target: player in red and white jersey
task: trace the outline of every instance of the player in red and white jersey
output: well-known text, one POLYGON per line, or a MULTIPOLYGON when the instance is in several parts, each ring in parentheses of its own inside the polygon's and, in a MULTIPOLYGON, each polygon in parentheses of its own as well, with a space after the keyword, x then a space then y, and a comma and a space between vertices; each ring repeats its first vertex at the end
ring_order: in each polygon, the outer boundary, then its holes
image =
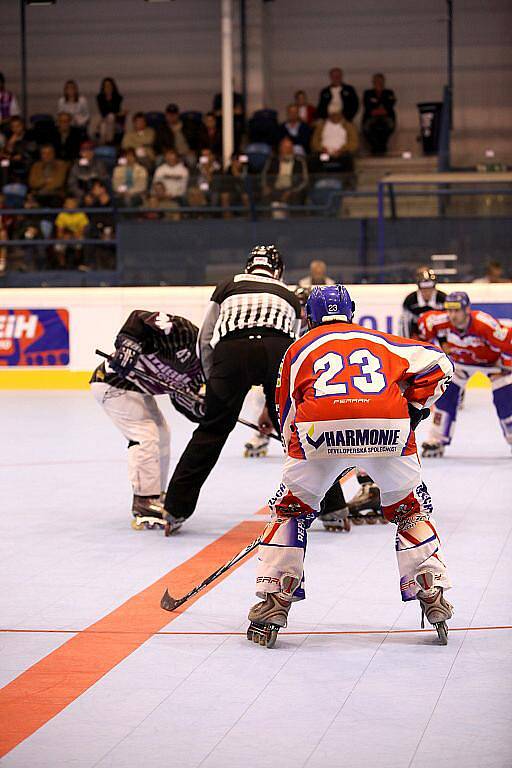
POLYGON ((451 617, 451 606, 443 599, 443 590, 450 586, 434 522, 431 518, 432 502, 421 476, 413 429, 429 412, 429 407, 442 395, 453 373, 453 365, 440 348, 433 345, 367 329, 352 322, 354 305, 345 286, 315 287, 306 303, 310 332, 290 346, 284 355, 276 388, 276 398, 283 442, 287 454, 281 484, 269 502, 273 519, 263 537, 257 571, 257 595, 263 599, 249 611, 248 639, 267 646, 274 644, 279 627, 285 626, 291 601, 303 599, 303 563, 308 527, 318 514, 321 499, 333 482, 355 466, 363 467, 379 486, 384 516, 398 527, 396 543, 402 600, 419 599, 429 621, 436 626, 440 639, 446 641, 446 619, 451 617))
POLYGON ((468 294, 464 292, 453 292, 447 296, 444 311, 431 311, 424 314, 419 320, 419 328, 422 339, 440 344, 455 364, 455 374, 445 393, 436 403, 429 437, 422 447, 422 456, 442 456, 446 445, 451 444, 459 402, 469 379, 477 370, 485 373, 491 381, 494 405, 506 440, 512 446, 512 329, 501 325, 495 318, 484 312, 471 309, 468 294))

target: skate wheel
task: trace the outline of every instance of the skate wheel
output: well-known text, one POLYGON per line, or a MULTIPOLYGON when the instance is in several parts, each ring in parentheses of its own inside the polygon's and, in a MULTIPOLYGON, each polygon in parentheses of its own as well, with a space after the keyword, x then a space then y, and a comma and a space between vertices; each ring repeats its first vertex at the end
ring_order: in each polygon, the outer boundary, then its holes
POLYGON ((278 632, 280 627, 273 625, 262 625, 252 622, 247 631, 247 638, 249 641, 261 646, 269 648, 273 648, 276 641, 278 632))
POLYGON ((132 529, 137 531, 141 531, 145 529, 145 527, 144 523, 138 523, 136 519, 134 517, 131 522, 131 527, 132 529))
POLYGON ((354 525, 358 526, 364 524, 364 519, 361 517, 358 516, 356 517, 351 518, 354 525))
POLYGON ((366 523, 369 525, 375 525, 377 522, 377 516, 375 515, 368 515, 366 518, 366 523))
POLYGON ((437 632, 440 645, 446 646, 448 643, 448 627, 445 621, 443 621, 436 624, 435 625, 437 632))

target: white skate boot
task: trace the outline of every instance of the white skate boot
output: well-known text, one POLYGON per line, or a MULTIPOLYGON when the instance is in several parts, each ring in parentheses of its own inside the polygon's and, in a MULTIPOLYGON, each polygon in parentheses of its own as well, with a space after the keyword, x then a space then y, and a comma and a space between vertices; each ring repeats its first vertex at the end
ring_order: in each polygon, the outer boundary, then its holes
POLYGON ((267 435, 256 434, 244 445, 244 457, 265 457, 268 452, 268 446, 270 439, 267 435))
POLYGON ((437 586, 433 586, 434 578, 432 572, 421 572, 416 577, 416 582, 420 588, 417 594, 417 598, 421 606, 422 616, 421 627, 424 628, 424 616, 435 627, 441 645, 447 645, 448 641, 448 628, 446 621, 453 617, 453 606, 444 599, 442 587, 437 586))
POLYGON ((445 447, 441 442, 433 440, 423 442, 422 447, 422 458, 428 458, 441 457, 444 455, 445 447))
POLYGON ((135 530, 139 531, 144 529, 163 528, 165 524, 164 515, 165 510, 160 502, 159 496, 145 496, 133 495, 132 511, 133 519, 130 526, 135 530))
POLYGON ((247 640, 268 648, 274 647, 279 629, 283 628, 287 626, 287 618, 291 605, 291 601, 284 598, 280 593, 268 593, 265 600, 257 603, 250 609, 248 616, 249 621, 251 622, 247 631, 247 640))
POLYGON ((322 522, 325 529, 330 532, 341 532, 345 531, 347 532, 351 530, 351 523, 349 515, 349 508, 347 506, 339 510, 336 510, 320 515, 319 518, 322 522))

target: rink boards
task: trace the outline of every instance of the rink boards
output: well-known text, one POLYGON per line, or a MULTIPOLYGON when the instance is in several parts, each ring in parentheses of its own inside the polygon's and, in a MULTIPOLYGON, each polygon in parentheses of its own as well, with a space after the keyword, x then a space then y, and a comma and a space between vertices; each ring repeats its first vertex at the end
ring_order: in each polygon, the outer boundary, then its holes
MULTIPOLYGON (((161 310, 172 314, 183 315, 199 326, 213 288, 208 286, 194 287, 96 288, 4 289, 0 298, 0 389, 85 389, 92 370, 101 361, 93 352, 97 348, 110 353, 117 332, 130 312, 135 309, 161 310)), ((355 321, 369 328, 392 333, 398 333, 402 302, 406 295, 415 289, 415 285, 357 285, 348 287, 356 305, 355 321)), ((468 292, 475 308, 483 309, 508 324, 512 324, 512 284, 445 284, 444 291, 463 290, 468 292)), ((485 376, 475 375, 469 386, 489 386, 485 376)))

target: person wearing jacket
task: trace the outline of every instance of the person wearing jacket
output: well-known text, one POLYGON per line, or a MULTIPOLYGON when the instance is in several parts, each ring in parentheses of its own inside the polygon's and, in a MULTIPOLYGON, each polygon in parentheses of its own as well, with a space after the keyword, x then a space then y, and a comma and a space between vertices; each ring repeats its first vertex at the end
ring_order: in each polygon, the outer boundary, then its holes
POLYGON ((344 118, 348 121, 352 121, 358 111, 359 105, 359 99, 353 86, 343 82, 343 70, 337 67, 329 70, 330 84, 323 89, 320 93, 317 109, 317 118, 325 119, 330 114, 336 112, 342 112, 344 118))

